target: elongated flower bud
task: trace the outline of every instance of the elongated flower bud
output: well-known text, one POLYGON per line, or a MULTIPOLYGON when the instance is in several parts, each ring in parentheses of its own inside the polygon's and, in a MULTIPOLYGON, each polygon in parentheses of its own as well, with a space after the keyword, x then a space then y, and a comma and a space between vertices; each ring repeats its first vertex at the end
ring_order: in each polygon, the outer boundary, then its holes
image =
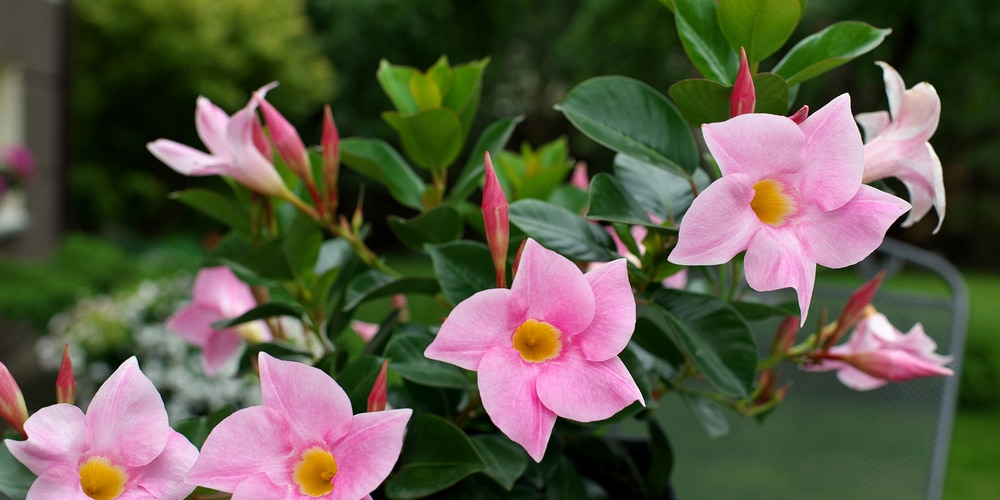
POLYGON ((506 259, 509 241, 509 205, 496 175, 489 153, 485 152, 485 179, 483 191, 482 211, 487 242, 490 250, 496 272, 496 279, 497 287, 506 288, 506 259))
POLYGON ((338 187, 340 152, 340 136, 334 120, 330 106, 326 105, 324 109, 324 119, 321 139, 323 163, 323 180, 326 194, 325 199, 328 213, 332 219, 336 212, 339 201, 338 187))
POLYGON ((753 113, 755 108, 755 91, 751 73, 745 51, 743 47, 740 48, 740 64, 730 101, 730 116, 734 117, 742 114, 753 113))
POLYGON ((383 362, 379 373, 374 384, 371 392, 368 398, 367 412, 381 411, 385 410, 387 405, 387 372, 388 358, 383 362))
POLYGON ((75 400, 76 380, 73 371, 72 361, 71 361, 68 343, 64 347, 64 351, 60 369, 56 383, 57 403, 61 403, 74 404, 75 400))
POLYGON ((825 341, 824 345, 828 348, 836 344, 840 338, 858 323, 864 317, 870 314, 874 309, 870 307, 872 301, 885 276, 884 270, 858 288, 848 299, 838 319, 836 329, 825 341))
POLYGON ((28 414, 22 392, 14 379, 12 375, 4 364, 0 361, 0 418, 2 418, 24 437, 27 438, 23 425, 28 418, 28 414))
POLYGON ((272 105, 258 94, 255 96, 268 128, 273 142, 281 158, 294 173, 308 184, 313 184, 312 174, 307 151, 301 138, 296 130, 286 118, 272 105))

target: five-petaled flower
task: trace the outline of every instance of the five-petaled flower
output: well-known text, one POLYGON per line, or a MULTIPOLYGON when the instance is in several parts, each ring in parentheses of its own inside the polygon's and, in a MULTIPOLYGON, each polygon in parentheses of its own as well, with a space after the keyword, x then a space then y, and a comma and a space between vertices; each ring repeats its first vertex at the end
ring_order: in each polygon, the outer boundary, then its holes
POLYGON ((902 224, 905 228, 917 222, 934 207, 938 216, 938 223, 934 232, 939 230, 944 219, 946 204, 941 161, 928 141, 937 129, 941 107, 940 100, 934 87, 926 82, 919 83, 907 90, 903 79, 891 65, 880 61, 889 104, 889 112, 883 111, 857 114, 856 119, 864 130, 866 139, 864 148, 865 160, 864 183, 890 177, 897 177, 908 190, 913 208, 902 224))
POLYGON ((188 482, 232 493, 233 500, 269 498, 310 498, 361 499, 378 487, 391 471, 401 451, 405 426, 411 414, 411 409, 387 410, 353 415, 350 400, 342 388, 323 371, 301 363, 276 359, 263 352, 259 356, 262 397, 262 405, 239 410, 220 422, 207 437, 200 456, 187 477, 188 482))
POLYGON ((517 272, 510 289, 498 288, 481 291, 458 304, 443 323, 435 339, 425 351, 425 356, 478 372, 478 384, 484 409, 498 429, 523 447, 534 460, 541 462, 557 416, 583 422, 602 420, 610 417, 635 401, 645 404, 642 395, 618 354, 626 347, 634 330, 636 309, 624 258, 609 262, 585 274, 572 262, 529 238, 524 246, 517 272))
POLYGON ((856 390, 863 391, 878 388, 889 382, 899 382, 921 377, 953 375, 953 371, 943 366, 951 361, 951 357, 936 354, 937 345, 924 331, 921 324, 916 323, 906 335, 896 329, 882 313, 874 313, 867 316, 859 322, 847 342, 833 347, 826 353, 821 354, 819 364, 805 365, 807 370, 818 371, 837 370, 838 379, 845 385, 856 390))
POLYGON ((181 337, 202 349, 203 353, 203 366, 207 374, 214 374, 233 356, 237 353, 244 340, 256 343, 269 341, 272 337, 270 330, 263 321, 252 321, 228 328, 216 329, 212 324, 218 321, 237 317, 255 307, 257 303, 248 285, 239 280, 226 266, 201 269, 196 278, 191 303, 171 316, 166 323, 168 327, 178 333, 181 337))
POLYGON ((152 382, 140 372, 136 358, 132 357, 125 361, 105 382, 96 393, 85 415, 77 406, 60 403, 40 409, 25 422, 24 427, 29 439, 23 441, 5 440, 12 455, 38 476, 29 489, 27 499, 61 499, 100 500, 145 498, 171 500, 187 497, 196 487, 183 482, 183 476, 197 460, 198 451, 185 437, 170 428, 164 405, 152 382))
POLYGON ((849 95, 843 94, 798 124, 789 118, 768 114, 744 114, 723 122, 703 125, 704 138, 723 175, 697 197, 681 222, 677 244, 668 258, 671 262, 683 265, 716 265, 726 263, 745 249, 745 276, 750 287, 761 292, 790 287, 796 289, 803 325, 807 314, 815 281, 816 264, 837 269, 857 263, 880 245, 889 226, 910 207, 905 201, 862 183, 864 153, 859 131, 851 115, 849 95))

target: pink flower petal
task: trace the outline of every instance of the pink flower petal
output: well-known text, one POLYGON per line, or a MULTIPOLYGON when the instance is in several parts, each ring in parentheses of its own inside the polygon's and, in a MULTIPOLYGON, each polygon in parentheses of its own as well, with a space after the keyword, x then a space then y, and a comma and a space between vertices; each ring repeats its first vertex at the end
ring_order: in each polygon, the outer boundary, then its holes
POLYGON ((224 318, 216 309, 202 304, 192 303, 174 314, 166 322, 167 327, 189 342, 200 347, 205 347, 214 334, 211 324, 224 318))
POLYGON ((266 474, 258 473, 249 476, 237 486, 233 492, 232 500, 303 500, 309 497, 299 494, 297 490, 286 487, 279 486, 272 482, 266 474))
POLYGON ((147 149, 157 158, 172 169, 181 174, 189 176, 196 176, 217 175, 223 173, 227 166, 226 161, 185 145, 166 139, 159 139, 147 144, 147 149))
POLYGON ((837 376, 842 383, 849 388, 858 391, 866 391, 875 389, 883 386, 887 384, 886 380, 873 377, 851 366, 846 366, 838 371, 837 376))
POLYGON ((518 270, 511 287, 511 292, 523 300, 527 307, 527 318, 548 322, 567 335, 573 335, 585 329, 592 321, 595 308, 595 299, 592 291, 579 268, 572 262, 559 254, 543 247, 533 239, 528 239, 525 243, 520 260, 518 270))
POLYGON ((886 89, 886 92, 889 104, 889 110, 894 120, 899 116, 903 102, 903 98, 905 91, 905 83, 901 76, 893 67, 886 63, 881 61, 875 63, 883 69, 883 78, 886 89))
POLYGON ((233 492, 241 482, 261 472, 272 478, 289 478, 288 461, 293 450, 287 439, 290 430, 275 413, 260 405, 236 411, 217 425, 208 436, 201 450, 201 454, 185 478, 188 483, 209 487, 220 491, 233 492))
POLYGON ((256 306, 257 302, 247 284, 237 278, 233 272, 226 266, 203 268, 199 271, 195 281, 193 292, 196 302, 204 304, 215 305, 223 317, 233 318, 241 315, 256 306))
POLYGON ((243 343, 243 340, 234 329, 225 329, 227 330, 218 331, 209 336, 202 348, 203 360, 203 367, 207 375, 212 375, 216 373, 234 356, 238 353, 243 343))
POLYGON ((756 291, 769 291, 790 287, 796 289, 803 325, 808 312, 815 281, 815 271, 816 265, 806 254, 799 241, 792 232, 778 229, 763 229, 756 235, 747 248, 744 262, 747 284, 756 291))
POLYGON ((885 132, 892 135, 897 140, 905 140, 916 139, 922 141, 928 141, 936 130, 938 125, 941 108, 940 99, 934 87, 925 82, 920 82, 904 93, 902 105, 897 115, 893 115, 892 127, 885 132))
POLYGON ((410 408, 357 414, 350 433, 332 447, 331 452, 338 464, 338 471, 333 480, 334 486, 332 498, 356 499, 364 496, 377 488, 391 472, 401 452, 406 425, 412 413, 410 408))
POLYGON ((90 436, 87 428, 84 414, 78 407, 67 404, 57 404, 40 409, 29 417, 24 426, 28 439, 24 441, 5 440, 5 443, 13 456, 35 474, 40 475, 47 470, 62 464, 69 464, 74 467, 90 446, 90 436))
POLYGON ((724 177, 736 174, 745 174, 749 176, 751 184, 767 176, 772 176, 778 172, 793 173, 799 171, 807 160, 803 155, 803 146, 804 136, 798 126, 788 118, 769 114, 744 114, 719 123, 706 124, 702 126, 703 136, 724 177))
POLYGON ((32 483, 26 496, 26 500, 48 500, 55 499, 78 500, 91 500, 84 492, 80 484, 80 478, 74 466, 60 464, 46 470, 32 483))
POLYGON ((463 301, 455 307, 443 323, 435 338, 424 353, 427 358, 445 362, 470 370, 477 370, 481 359, 487 350, 497 345, 512 346, 512 336, 517 327, 527 319, 527 305, 509 289, 487 289, 479 292, 463 301))
POLYGON ((749 205, 755 194, 748 176, 734 174, 715 181, 699 195, 681 220, 677 246, 671 252, 667 260, 673 263, 683 265, 716 265, 726 263, 745 249, 753 237, 764 225, 758 218, 749 205))
POLYGON ((536 462, 541 462, 556 419, 556 414, 543 405, 536 392, 536 377, 539 370, 538 364, 523 362, 518 352, 512 348, 502 347, 495 347, 486 353, 479 365, 478 383, 484 408, 496 427, 513 441, 521 445, 536 462))
MULTIPOLYGON (((855 116, 855 119, 862 128, 866 143, 872 140, 883 132, 887 128, 890 123, 890 116, 888 112, 884 111, 878 111, 876 112, 860 113, 855 116)), ((865 174, 867 176, 867 169, 865 174)))
POLYGON ((922 148, 914 152, 907 158, 901 160, 899 164, 901 168, 895 172, 895 176, 901 180, 909 192, 911 203, 913 207, 907 217, 901 225, 908 228, 925 216, 933 205, 938 217, 938 223, 933 232, 937 233, 942 225, 946 209, 945 190, 941 163, 932 146, 928 143, 924 143, 922 148))
POLYGON ((86 415, 87 425, 91 432, 91 450, 96 454, 121 458, 126 466, 140 466, 148 464, 160 454, 166 445, 170 430, 166 411, 162 399, 150 380, 140 371, 137 360, 134 356, 124 362, 100 387, 91 402, 86 415))
POLYGON ((249 105, 233 115, 227 129, 227 138, 233 155, 231 168, 224 173, 260 194, 283 197, 289 194, 288 190, 275 168, 259 151, 253 141, 253 128, 256 116, 249 105))
POLYGON ((133 471, 132 481, 141 491, 136 493, 147 496, 143 498, 170 499, 186 498, 196 486, 185 483, 182 479, 196 461, 199 455, 198 449, 193 445, 182 435, 175 431, 171 431, 164 451, 148 465, 133 471))
POLYGON ((350 430, 353 412, 349 398, 342 388, 326 373, 314 367, 302 363, 281 360, 262 352, 258 355, 263 406, 276 412, 289 427, 284 431, 296 449, 304 448, 321 436, 327 439, 338 439, 350 430))
POLYGON ((619 357, 613 357, 602 362, 587 361, 577 350, 567 350, 556 360, 546 363, 538 376, 536 385, 538 397, 545 406, 559 416, 582 422, 603 420, 611 417, 633 402, 638 401, 644 405, 644 400, 631 375, 619 357))
POLYGON ((864 152, 862 140, 850 108, 850 98, 848 94, 842 94, 807 118, 800 126, 805 136, 805 157, 808 164, 803 170, 803 175, 798 186, 802 197, 823 210, 831 210, 839 207, 854 197, 860 184, 864 170, 864 152))
POLYGON ((827 212, 814 212, 803 218, 798 225, 798 240, 802 242, 807 258, 821 265, 832 268, 840 268, 855 264, 873 252, 882 242, 886 232, 893 222, 909 208, 909 204, 901 199, 863 184, 854 198, 840 208, 827 212))
POLYGON ((629 281, 625 259, 619 259, 601 266, 584 275, 591 287, 596 302, 594 319, 584 331, 573 337, 573 341, 588 360, 601 361, 617 356, 627 345, 635 328, 636 314, 635 300, 629 281))
POLYGON ((205 97, 199 96, 196 102, 196 108, 195 123, 198 134, 204 144, 213 155, 227 160, 231 155, 225 135, 230 118, 228 114, 205 97))

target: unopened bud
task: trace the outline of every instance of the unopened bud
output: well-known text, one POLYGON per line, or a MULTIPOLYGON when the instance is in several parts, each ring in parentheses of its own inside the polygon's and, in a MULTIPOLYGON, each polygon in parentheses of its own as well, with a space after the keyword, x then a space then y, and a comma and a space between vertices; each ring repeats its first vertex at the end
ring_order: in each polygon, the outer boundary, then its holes
POLYGON ((484 159, 485 168, 482 207, 482 211, 487 242, 495 268, 497 288, 506 288, 506 261, 509 242, 509 205, 495 172, 489 153, 486 151, 484 159))
POLYGON ((75 400, 76 380, 73 372, 73 368, 69 350, 69 345, 65 343, 61 365, 56 382, 57 403, 61 403, 74 404, 75 400))
POLYGON ((754 86, 745 50, 742 46, 740 49, 740 62, 738 72, 730 99, 730 116, 733 117, 754 112, 756 99, 754 86))
POLYGON ((0 417, 21 434, 22 437, 27 438, 24 428, 24 423, 28 418, 28 414, 23 395, 12 375, 4 364, 0 361, 0 417))
POLYGON ((291 170, 308 184, 313 184, 312 174, 307 151, 301 138, 295 128, 278 110, 259 94, 254 95, 259 105, 269 130, 272 139, 280 157, 291 170))
POLYGON ((367 403, 367 411, 369 412, 386 410, 387 402, 387 372, 388 358, 383 362, 379 373, 373 385, 372 391, 368 397, 367 403))

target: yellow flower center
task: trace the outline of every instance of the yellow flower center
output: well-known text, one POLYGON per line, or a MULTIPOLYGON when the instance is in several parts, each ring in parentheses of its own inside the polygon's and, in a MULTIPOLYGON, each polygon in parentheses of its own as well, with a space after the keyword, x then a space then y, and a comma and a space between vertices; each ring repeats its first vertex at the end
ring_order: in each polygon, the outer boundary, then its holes
POLYGON ((123 469, 113 464, 106 458, 99 456, 93 456, 86 461, 79 467, 80 483, 84 493, 89 497, 96 500, 111 500, 117 498, 123 493, 128 476, 123 469))
POLYGON ((562 346, 560 339, 561 332, 550 323, 528 319, 517 328, 512 338, 513 346, 525 361, 538 363, 546 361, 555 357, 559 354, 562 346))
POLYGON ((772 226, 779 226, 784 224, 786 217, 795 211, 795 202, 791 197, 784 193, 782 183, 772 179, 765 179, 753 184, 755 194, 750 204, 752 209, 761 221, 772 226))
POLYGON ((318 497, 331 493, 334 487, 332 481, 338 470, 334 457, 328 452, 318 447, 313 447, 303 452, 301 460, 295 467, 292 479, 297 483, 302 494, 314 497, 318 497))

